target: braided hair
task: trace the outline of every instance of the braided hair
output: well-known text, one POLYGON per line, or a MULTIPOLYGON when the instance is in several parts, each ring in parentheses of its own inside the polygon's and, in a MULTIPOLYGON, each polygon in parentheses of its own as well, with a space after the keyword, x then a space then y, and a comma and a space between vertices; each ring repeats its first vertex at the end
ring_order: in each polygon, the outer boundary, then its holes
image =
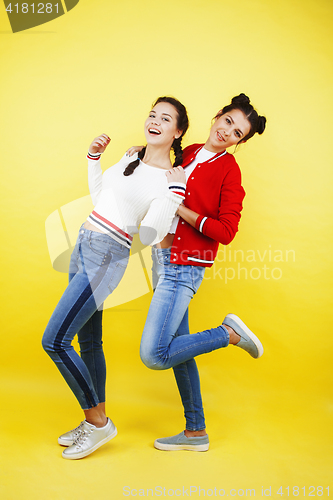
POLYGON ((249 98, 243 93, 242 93, 237 96, 233 97, 230 104, 224 107, 214 118, 217 119, 234 109, 237 109, 243 112, 250 125, 250 130, 248 134, 243 138, 238 143, 244 142, 251 138, 256 132, 261 135, 264 131, 266 126, 266 117, 262 116, 259 116, 257 112, 252 105, 249 98))
MULTIPOLYGON (((175 167, 181 165, 183 160, 183 152, 181 143, 182 139, 186 132, 189 126, 189 122, 187 112, 185 106, 176 99, 168 96, 160 97, 153 104, 152 108, 156 105, 161 102, 166 102, 172 105, 176 109, 177 113, 177 125, 178 129, 182 131, 181 136, 173 141, 172 146, 171 146, 174 152, 175 158, 173 165, 175 167)), ((126 176, 131 175, 144 157, 146 150, 145 146, 138 154, 138 158, 129 164, 125 169, 123 173, 126 176)))

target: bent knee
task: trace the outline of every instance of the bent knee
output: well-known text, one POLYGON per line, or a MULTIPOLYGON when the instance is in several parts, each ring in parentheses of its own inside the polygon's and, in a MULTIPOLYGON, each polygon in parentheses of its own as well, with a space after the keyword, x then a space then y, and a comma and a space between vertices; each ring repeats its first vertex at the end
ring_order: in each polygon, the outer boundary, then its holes
POLYGON ((58 346, 56 340, 55 335, 54 335, 47 329, 46 329, 42 338, 41 344, 45 352, 50 355, 55 353, 63 349, 59 349, 60 346, 58 346))
POLYGON ((140 356, 141 360, 146 367, 153 370, 161 370, 165 369, 162 362, 161 358, 155 355, 151 352, 141 349, 140 352, 140 356))
POLYGON ((47 337, 44 332, 41 343, 43 348, 45 352, 49 354, 49 353, 53 351, 52 345, 49 341, 47 337))

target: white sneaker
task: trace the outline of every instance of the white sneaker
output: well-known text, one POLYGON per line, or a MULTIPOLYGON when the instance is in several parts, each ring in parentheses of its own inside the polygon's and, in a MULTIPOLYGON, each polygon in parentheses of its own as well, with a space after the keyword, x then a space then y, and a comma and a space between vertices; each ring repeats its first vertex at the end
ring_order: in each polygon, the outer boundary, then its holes
POLYGON ((71 446, 80 433, 82 428, 84 428, 86 422, 84 419, 76 428, 69 431, 62 435, 58 438, 58 443, 63 446, 71 446))
POLYGON ((117 430, 112 421, 108 418, 107 424, 103 427, 99 428, 85 421, 74 441, 74 443, 65 449, 62 454, 63 458, 68 459, 80 459, 90 454, 117 435, 117 430))

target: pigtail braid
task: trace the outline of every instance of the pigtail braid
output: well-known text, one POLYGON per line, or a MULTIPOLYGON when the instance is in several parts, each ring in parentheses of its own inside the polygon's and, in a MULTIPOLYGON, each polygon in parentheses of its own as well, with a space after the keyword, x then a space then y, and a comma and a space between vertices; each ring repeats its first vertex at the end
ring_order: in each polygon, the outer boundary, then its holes
POLYGON ((123 173, 124 176, 128 176, 132 174, 139 164, 141 159, 142 161, 144 157, 146 149, 146 147, 145 146, 138 154, 138 158, 132 162, 128 164, 123 173))
POLYGON ((182 164, 183 160, 183 151, 181 143, 182 141, 182 137, 181 137, 177 139, 174 139, 172 146, 175 156, 175 160, 173 166, 173 168, 178 166, 182 164))

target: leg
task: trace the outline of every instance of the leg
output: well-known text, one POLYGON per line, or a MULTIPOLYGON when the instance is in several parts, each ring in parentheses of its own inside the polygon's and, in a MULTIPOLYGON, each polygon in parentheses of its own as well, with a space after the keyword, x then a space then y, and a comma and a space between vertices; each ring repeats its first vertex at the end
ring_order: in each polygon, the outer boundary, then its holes
MULTIPOLYGON (((174 373, 184 409, 184 413, 186 421, 186 435, 195 434, 205 434, 205 421, 201 395, 199 374, 196 363, 194 359, 189 360, 173 367, 174 373)), ((177 332, 177 336, 189 334, 188 313, 188 309, 187 309, 177 332)))
MULTIPOLYGON (((186 424, 186 433, 201 433, 205 434, 205 422, 201 395, 199 374, 197 368, 194 358, 173 367, 174 373, 184 409, 186 424)), ((164 264, 167 258, 168 250, 157 250, 153 247, 152 252, 153 268, 152 266, 153 280, 153 288, 156 288, 160 277, 164 275, 164 264)), ((185 335, 189 335, 188 309, 186 309, 183 317, 178 327, 176 336, 185 335)))
POLYGON ((151 303, 142 338, 140 353, 142 361, 151 369, 167 369, 189 360, 196 356, 229 345, 229 334, 225 327, 221 325, 216 328, 190 335, 175 336, 191 299, 203 279, 203 269, 192 266, 178 266, 170 265, 165 266, 164 272, 159 281, 151 303))
POLYGON ((78 333, 78 340, 80 347, 80 355, 88 369, 91 377, 96 394, 100 403, 105 403, 106 364, 103 350, 102 331, 102 320, 103 310, 97 310, 78 333))
MULTIPOLYGON (((72 390, 83 410, 89 410, 98 406, 103 401, 99 401, 91 375, 85 363, 75 351, 71 343, 76 333, 84 328, 86 324, 98 310, 105 299, 118 284, 125 270, 128 258, 128 250, 115 242, 107 236, 81 229, 78 241, 73 253, 71 264, 75 261, 76 267, 72 266, 69 284, 58 304, 47 326, 43 339, 43 347, 53 360, 72 390)), ((100 323, 101 315, 97 314, 94 319, 100 323)))

